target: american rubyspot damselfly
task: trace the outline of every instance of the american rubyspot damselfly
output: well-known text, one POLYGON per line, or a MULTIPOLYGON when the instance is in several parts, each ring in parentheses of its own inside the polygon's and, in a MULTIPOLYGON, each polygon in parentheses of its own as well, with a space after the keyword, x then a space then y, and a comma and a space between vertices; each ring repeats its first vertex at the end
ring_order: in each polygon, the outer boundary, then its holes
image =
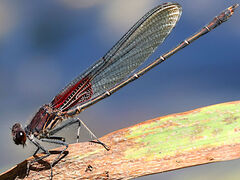
POLYGON ((181 16, 182 10, 180 5, 176 3, 166 3, 154 8, 141 18, 104 56, 69 84, 48 104, 41 106, 39 110, 32 119, 30 123, 23 129, 19 123, 14 124, 12 128, 12 134, 15 144, 24 146, 27 138, 37 147, 34 155, 41 149, 46 155, 36 159, 31 164, 47 157, 52 154, 36 140, 65 146, 64 148, 53 162, 50 163, 51 169, 51 178, 52 176, 52 166, 57 163, 60 157, 68 147, 68 145, 63 137, 59 137, 53 136, 59 131, 72 124, 78 124, 77 141, 79 141, 80 126, 84 126, 95 140, 94 142, 101 144, 105 149, 109 150, 109 147, 99 140, 79 118, 73 118, 87 108, 112 94, 129 83, 137 79, 151 69, 165 60, 203 35, 207 33, 229 19, 238 5, 233 5, 222 12, 217 16, 207 25, 194 35, 188 38, 171 50, 154 61, 149 65, 138 71, 134 72, 154 51, 165 39, 175 26, 181 16))

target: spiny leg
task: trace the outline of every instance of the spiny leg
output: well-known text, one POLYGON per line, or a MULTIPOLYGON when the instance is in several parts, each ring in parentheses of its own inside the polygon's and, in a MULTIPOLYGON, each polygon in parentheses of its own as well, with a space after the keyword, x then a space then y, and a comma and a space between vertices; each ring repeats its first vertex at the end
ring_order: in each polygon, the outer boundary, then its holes
POLYGON ((83 122, 81 119, 77 118, 77 119, 80 123, 81 124, 83 125, 90 134, 92 139, 93 136, 96 140, 96 141, 93 140, 89 142, 92 142, 100 144, 108 151, 110 150, 110 147, 109 147, 98 139, 98 137, 94 134, 92 132, 83 122))
MULTIPOLYGON (((60 159, 60 157, 63 153, 68 147, 68 144, 61 140, 58 139, 61 139, 59 138, 64 139, 60 137, 45 137, 50 139, 40 139, 41 141, 51 143, 58 144, 66 146, 65 147, 58 156, 52 163, 50 163, 51 172, 50 177, 51 180, 53 176, 53 170, 52 168, 55 163, 60 159)), ((31 164, 32 164, 39 161, 40 160, 41 160, 51 155, 51 153, 42 146, 41 145, 41 144, 36 141, 35 141, 33 137, 28 136, 29 140, 37 147, 37 149, 34 154, 33 156, 37 154, 36 153, 41 149, 46 155, 44 156, 38 157, 40 158, 35 158, 34 160, 27 164, 27 174, 26 172, 27 176, 29 173, 31 164)))
POLYGON ((65 147, 58 156, 56 159, 55 157, 55 159, 52 163, 53 166, 60 158, 60 157, 65 151, 68 147, 68 144, 61 140, 52 139, 46 138, 43 139, 41 139, 41 141, 51 143, 65 146, 65 147))
POLYGON ((38 146, 36 150, 33 155, 34 157, 40 149, 38 146))
MULTIPOLYGON (((30 168, 31 164, 32 164, 39 161, 40 160, 41 160, 51 155, 49 151, 47 150, 36 141, 33 139, 33 137, 28 136, 28 138, 37 148, 38 149, 34 152, 33 157, 34 155, 34 160, 31 161, 27 163, 27 170, 26 174, 28 175, 30 171, 30 168), (35 156, 40 149, 47 155, 44 156, 40 156, 42 157, 36 158, 35 156)), ((52 171, 52 166, 50 163, 51 173, 52 171)))
POLYGON ((52 179, 53 175, 53 171, 52 168, 55 164, 55 163, 59 161, 60 157, 65 151, 68 147, 68 144, 63 141, 54 139, 52 139, 48 137, 48 140, 47 138, 41 139, 41 141, 51 143, 65 146, 65 147, 60 153, 57 157, 57 159, 56 157, 52 163, 50 163, 51 171, 50 179, 52 179))
POLYGON ((49 134, 49 137, 53 137, 51 136, 55 134, 58 132, 66 127, 67 127, 78 122, 78 120, 74 119, 69 119, 71 120, 67 120, 64 124, 64 122, 59 126, 51 130, 50 130, 48 134, 49 134))
POLYGON ((47 136, 42 139, 48 139, 59 140, 65 142, 65 138, 64 137, 54 136, 47 136))
POLYGON ((49 132, 50 138, 52 134, 53 135, 64 128, 73 124, 78 123, 77 141, 78 142, 79 142, 80 134, 81 125, 83 125, 90 134, 91 136, 91 138, 95 138, 97 140, 95 141, 90 141, 92 142, 100 144, 107 150, 110 150, 110 148, 105 144, 98 139, 96 135, 94 135, 90 129, 83 123, 83 121, 78 118, 74 119, 72 119, 63 124, 58 127, 54 129, 49 132))
POLYGON ((53 137, 52 135, 56 134, 58 132, 66 127, 67 127, 73 124, 78 123, 78 129, 77 138, 77 142, 79 142, 80 134, 81 122, 80 124, 79 120, 75 119, 71 119, 66 122, 62 124, 58 127, 52 130, 48 133, 49 135, 49 137, 47 137, 48 139, 53 137))

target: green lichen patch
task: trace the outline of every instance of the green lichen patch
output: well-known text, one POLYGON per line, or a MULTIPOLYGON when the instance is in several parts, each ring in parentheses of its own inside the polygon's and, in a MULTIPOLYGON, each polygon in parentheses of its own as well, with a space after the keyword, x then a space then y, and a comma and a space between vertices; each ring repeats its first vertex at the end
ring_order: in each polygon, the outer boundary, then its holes
POLYGON ((183 153, 185 152, 208 147, 214 147, 240 142, 240 103, 223 103, 198 109, 193 111, 163 117, 158 120, 151 121, 133 127, 129 129, 129 133, 125 137, 139 145, 135 148, 128 149, 125 153, 126 158, 138 158, 143 157, 151 159, 158 158, 163 158, 167 156, 173 156, 178 153, 183 153))

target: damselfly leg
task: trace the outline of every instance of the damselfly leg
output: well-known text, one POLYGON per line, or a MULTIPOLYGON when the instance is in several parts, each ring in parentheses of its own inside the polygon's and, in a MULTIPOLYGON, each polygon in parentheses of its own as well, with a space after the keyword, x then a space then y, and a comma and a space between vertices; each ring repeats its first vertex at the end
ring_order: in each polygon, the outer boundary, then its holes
MULTIPOLYGON (((52 136, 54 135, 58 132, 65 128, 69 126, 77 123, 78 125, 77 138, 77 142, 79 142, 80 134, 81 125, 82 126, 87 130, 93 140, 89 141, 94 143, 101 144, 106 150, 110 150, 110 149, 107 145, 100 141, 97 137, 85 124, 81 119, 77 118, 75 119, 71 119, 67 121, 59 126, 50 131, 49 130, 48 136, 46 136, 43 138, 39 139, 40 141, 55 144, 57 144, 65 147, 64 149, 60 151, 59 155, 49 164, 51 169, 51 177, 50 177, 51 179, 53 175, 52 168, 61 158, 61 155, 67 150, 68 146, 69 145, 65 142, 65 138, 56 136, 52 136)), ((28 174, 30 170, 30 166, 34 163, 44 159, 51 155, 51 152, 50 152, 44 148, 41 144, 36 141, 34 137, 31 137, 30 140, 37 148, 37 149, 33 155, 34 157, 40 149, 46 154, 46 155, 39 157, 36 158, 32 161, 28 163, 27 168, 27 174, 28 174)))
POLYGON ((96 135, 91 131, 81 119, 77 118, 73 119, 71 119, 62 124, 58 127, 54 129, 49 132, 50 137, 58 132, 63 129, 73 124, 78 124, 77 137, 77 142, 79 142, 80 134, 80 130, 82 125, 86 130, 87 130, 90 135, 92 140, 89 142, 98 143, 96 144, 101 144, 106 150, 110 150, 110 149, 107 145, 100 141, 96 135))

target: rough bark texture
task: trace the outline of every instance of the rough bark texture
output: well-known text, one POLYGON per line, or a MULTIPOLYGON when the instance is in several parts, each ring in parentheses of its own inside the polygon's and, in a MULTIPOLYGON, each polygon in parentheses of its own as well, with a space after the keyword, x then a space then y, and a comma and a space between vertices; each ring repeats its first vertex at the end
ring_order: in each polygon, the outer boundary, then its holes
MULTIPOLYGON (((237 101, 205 107, 182 113, 175 114, 157 118, 126 128, 111 133, 101 138, 102 141, 111 147, 111 151, 106 151, 100 144, 86 143, 71 144, 67 150, 69 152, 53 168, 53 179, 69 179, 73 178, 80 179, 129 179, 137 177, 201 164, 220 161, 235 159, 240 157, 240 101, 237 101)), ((26 163, 34 157, 31 157, 25 161, 15 166, 11 169, 0 175, 0 179, 26 178, 27 179, 49 179, 50 171, 48 162, 50 162, 58 155, 55 154, 45 159, 46 162, 35 163, 31 168, 30 175, 26 177, 26 163)))

